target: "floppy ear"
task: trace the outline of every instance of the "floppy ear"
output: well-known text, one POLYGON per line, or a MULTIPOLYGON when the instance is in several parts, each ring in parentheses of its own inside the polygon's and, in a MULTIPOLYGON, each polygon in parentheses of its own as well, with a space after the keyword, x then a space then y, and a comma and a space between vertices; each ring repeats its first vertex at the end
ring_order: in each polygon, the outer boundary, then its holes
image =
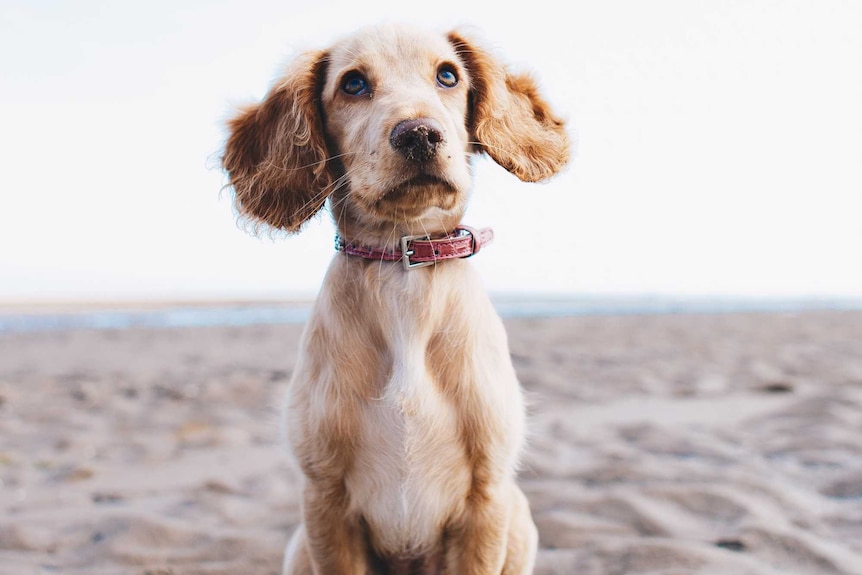
POLYGON ((570 144, 563 120, 558 117, 539 93, 535 82, 528 74, 512 74, 494 57, 454 30, 448 34, 448 39, 464 62, 470 77, 471 112, 467 122, 472 139, 500 165, 523 181, 536 182, 549 178, 561 170, 568 161, 570 144))
POLYGON ((255 225, 262 223, 292 233, 298 232, 303 224, 322 208, 334 185, 333 166, 328 163, 329 156, 319 99, 320 89, 324 80, 327 54, 323 52, 308 52, 293 61, 283 78, 274 85, 261 103, 247 106, 228 122, 229 135, 221 162, 235 191, 235 205, 241 215, 255 221, 255 225))

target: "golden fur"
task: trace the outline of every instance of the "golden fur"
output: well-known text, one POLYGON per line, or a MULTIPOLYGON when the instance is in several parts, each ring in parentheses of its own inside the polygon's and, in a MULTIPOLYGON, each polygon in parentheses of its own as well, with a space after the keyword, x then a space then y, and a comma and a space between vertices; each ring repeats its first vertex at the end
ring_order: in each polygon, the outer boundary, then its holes
MULTIPOLYGON (((526 499, 514 481, 524 434, 524 406, 501 322, 467 260, 451 260, 407 272, 399 262, 379 262, 336 253, 305 331, 299 360, 290 385, 287 416, 288 437, 304 477, 303 522, 285 551, 285 575, 440 575, 523 575, 531 573, 538 539, 526 499)), ((254 222, 295 233, 327 200, 341 237, 374 248, 396 248, 401 235, 446 233, 461 222, 471 189, 470 157, 482 151, 523 181, 541 181, 557 173, 568 161, 569 143, 563 121, 554 114, 529 76, 512 74, 493 55, 459 33, 440 34, 392 25, 367 28, 325 50, 298 56, 261 103, 242 109, 230 123, 223 163, 235 192, 237 211, 254 222), (412 162, 390 139, 402 120, 431 118, 441 140, 429 158, 412 162)))

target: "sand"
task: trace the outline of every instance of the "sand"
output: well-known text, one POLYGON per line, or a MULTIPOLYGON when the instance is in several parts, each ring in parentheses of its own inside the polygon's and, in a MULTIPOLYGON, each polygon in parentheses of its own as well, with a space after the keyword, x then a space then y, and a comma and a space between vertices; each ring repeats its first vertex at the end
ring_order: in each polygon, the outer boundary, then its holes
MULTIPOLYGON (((609 575, 862 574, 862 312, 807 312, 795 314, 660 315, 507 320, 513 358, 531 403, 531 440, 520 481, 530 500, 541 535, 536 575, 609 575)), ((279 403, 295 360, 300 326, 146 329, 0 334, 0 574, 151 575, 278 574, 283 545, 299 517, 297 477, 280 440, 279 403)))

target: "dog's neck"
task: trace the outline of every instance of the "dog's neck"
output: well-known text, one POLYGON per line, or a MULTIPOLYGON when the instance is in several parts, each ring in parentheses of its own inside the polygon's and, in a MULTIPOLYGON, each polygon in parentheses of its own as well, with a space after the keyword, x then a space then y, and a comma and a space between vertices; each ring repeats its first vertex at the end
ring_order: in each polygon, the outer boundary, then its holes
POLYGON ((377 250, 388 251, 396 249, 400 246, 400 239, 405 236, 413 236, 444 237, 460 224, 464 214, 464 209, 446 211, 430 207, 421 218, 398 221, 383 220, 366 215, 348 199, 344 199, 340 202, 332 204, 331 210, 338 236, 347 242, 377 250))

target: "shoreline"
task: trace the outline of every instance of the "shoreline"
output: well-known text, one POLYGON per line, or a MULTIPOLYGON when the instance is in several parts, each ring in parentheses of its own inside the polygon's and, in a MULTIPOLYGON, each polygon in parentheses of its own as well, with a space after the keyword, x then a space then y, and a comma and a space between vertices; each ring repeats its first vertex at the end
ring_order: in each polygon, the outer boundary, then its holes
MULTIPOLYGON (((306 322, 314 299, 285 299, 169 300, 0 302, 0 334, 87 329, 161 328, 285 324, 300 324, 306 322)), ((495 294, 490 297, 502 318, 544 318, 585 316, 757 313, 798 313, 814 311, 862 311, 862 298, 769 298, 685 296, 580 296, 495 294)))

